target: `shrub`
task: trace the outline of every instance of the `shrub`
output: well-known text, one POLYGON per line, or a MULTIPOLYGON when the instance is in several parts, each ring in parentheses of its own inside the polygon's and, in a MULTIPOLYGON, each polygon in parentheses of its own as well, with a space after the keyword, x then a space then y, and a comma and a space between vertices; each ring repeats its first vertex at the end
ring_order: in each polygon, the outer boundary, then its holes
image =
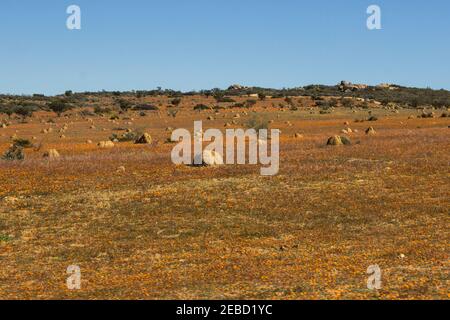
POLYGON ((66 101, 62 100, 55 100, 46 105, 48 108, 54 112, 59 116, 61 116, 61 114, 71 109, 72 108, 66 101))
POLYGON ((257 100, 251 99, 250 99, 246 101, 245 104, 247 108, 250 108, 257 104, 257 100))
POLYGON ((15 161, 15 160, 19 161, 24 160, 25 156, 24 155, 23 148, 14 144, 4 153, 4 154, 2 157, 3 160, 10 161, 15 161))
POLYGON ((23 106, 19 106, 13 109, 14 113, 20 116, 24 119, 27 117, 31 117, 33 114, 34 109, 35 111, 35 107, 27 106, 28 107, 23 106))
POLYGON ((2 113, 8 115, 9 118, 14 112, 13 107, 8 105, 0 105, 0 113, 2 113))
POLYGON ((208 106, 203 104, 196 104, 198 105, 194 106, 194 110, 197 111, 208 110, 212 109, 208 106))
POLYGON ((344 99, 341 99, 341 104, 342 102, 343 107, 348 108, 352 108, 354 104, 353 99, 346 98, 342 98, 344 99))
POLYGON ((178 114, 179 110, 174 108, 171 108, 167 110, 167 115, 171 117, 176 118, 177 114, 178 114))
POLYGON ((142 133, 136 132, 130 131, 132 132, 127 132, 121 135, 113 134, 110 138, 111 141, 115 141, 116 140, 120 142, 127 142, 134 141, 140 137, 141 135, 142 137, 142 133))
POLYGON ((216 101, 219 103, 233 103, 237 102, 233 99, 232 98, 223 96, 224 97, 216 97, 216 101))
POLYGON ((159 109, 158 107, 151 104, 141 104, 134 107, 133 106, 133 110, 138 111, 158 111, 159 109))
POLYGON ((177 106, 180 104, 182 100, 180 99, 182 98, 176 98, 172 100, 171 103, 172 105, 177 106))
POLYGON ((13 142, 14 145, 23 148, 30 148, 34 145, 28 140, 26 139, 22 139, 18 138, 20 139, 15 139, 13 142))
POLYGON ((107 114, 109 114, 113 111, 109 108, 101 108, 103 107, 96 106, 94 109, 94 113, 100 115, 107 114))
POLYGON ((269 121, 266 119, 259 116, 254 115, 247 121, 246 126, 247 128, 254 129, 257 131, 261 130, 262 129, 268 129, 269 127, 269 121))
POLYGON ((119 106, 120 109, 124 111, 125 111, 129 110, 132 106, 131 102, 128 101, 123 99, 119 99, 117 102, 119 106))

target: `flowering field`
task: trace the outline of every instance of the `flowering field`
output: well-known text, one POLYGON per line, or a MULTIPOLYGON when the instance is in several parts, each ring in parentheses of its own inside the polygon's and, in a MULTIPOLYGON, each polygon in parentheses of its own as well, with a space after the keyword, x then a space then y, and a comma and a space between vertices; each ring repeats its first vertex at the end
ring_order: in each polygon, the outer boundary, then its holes
MULTIPOLYGON (((58 117, 50 112, 37 112, 27 120, 4 116, 0 121, 9 122, 5 128, 0 128, 0 154, 4 154, 14 139, 28 139, 34 146, 24 149, 25 160, 0 162, 0 299, 362 299, 449 299, 450 118, 418 118, 417 110, 405 109, 395 112, 373 105, 368 109, 351 110, 339 106, 329 113, 321 113, 306 102, 297 110, 280 110, 269 97, 249 109, 193 110, 193 106, 209 102, 207 98, 195 96, 182 102, 176 116, 162 110, 146 112, 128 111, 115 117, 108 115, 80 115, 76 109, 58 117), (256 112, 268 121, 270 128, 280 129, 280 172, 274 177, 261 177, 258 165, 226 165, 214 167, 196 167, 172 164, 170 154, 174 144, 169 142, 171 127, 192 130, 194 120, 203 120, 205 128, 245 127, 256 112), (148 132, 154 141, 144 146, 129 142, 114 142, 114 148, 100 148, 96 143, 109 140, 113 133, 123 133, 119 129, 148 132), (378 264, 382 272, 380 290, 370 290, 367 286, 367 267, 378 264), (79 265, 81 272, 81 289, 69 291, 66 281, 69 276, 66 271, 70 265, 79 265), (329 137, 344 134, 353 142, 348 146, 325 146, 329 137), (44 151, 56 149, 59 157, 43 158, 44 151), (378 121, 354 121, 371 115, 377 115, 378 121), (367 127, 373 127, 375 134, 365 134, 367 127)), ((149 97, 148 103, 158 103, 149 97)))

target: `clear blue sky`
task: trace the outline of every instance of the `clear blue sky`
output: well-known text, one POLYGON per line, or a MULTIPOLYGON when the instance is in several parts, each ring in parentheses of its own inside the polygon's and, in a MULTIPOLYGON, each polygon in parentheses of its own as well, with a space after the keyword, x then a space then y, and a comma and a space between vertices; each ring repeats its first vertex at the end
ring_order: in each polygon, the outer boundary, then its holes
POLYGON ((158 86, 182 90, 222 88, 234 83, 275 88, 300 86, 313 83, 334 84, 343 79, 358 83, 375 84, 385 82, 414 86, 450 89, 450 1, 446 0, 234 0, 70 0, 0 0, 0 93, 30 94, 35 93, 55 94, 70 90, 79 91, 152 89, 158 86), (69 31, 66 27, 66 8, 72 4, 80 5, 82 12, 82 31, 69 31), (382 10, 382 30, 370 31, 366 28, 366 9, 371 4, 378 4, 382 10))

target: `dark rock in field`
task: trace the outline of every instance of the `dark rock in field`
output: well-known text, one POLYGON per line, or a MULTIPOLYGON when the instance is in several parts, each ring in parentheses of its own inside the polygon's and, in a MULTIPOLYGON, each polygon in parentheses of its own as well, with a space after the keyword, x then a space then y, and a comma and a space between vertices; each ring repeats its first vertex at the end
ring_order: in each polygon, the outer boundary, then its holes
POLYGON ((150 134, 146 133, 145 133, 135 141, 135 144, 151 144, 153 140, 150 134))

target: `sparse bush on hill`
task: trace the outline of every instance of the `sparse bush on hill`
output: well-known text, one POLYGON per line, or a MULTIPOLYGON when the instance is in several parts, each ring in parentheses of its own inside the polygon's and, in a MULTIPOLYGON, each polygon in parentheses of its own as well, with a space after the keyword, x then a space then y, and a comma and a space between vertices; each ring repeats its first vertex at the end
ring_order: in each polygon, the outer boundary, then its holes
POLYGON ((341 101, 342 106, 346 108, 352 108, 354 105, 354 103, 352 99, 346 98, 342 98, 341 101))
POLYGON ((62 115, 61 114, 73 108, 72 107, 66 100, 59 99, 57 100, 51 101, 48 105, 47 103, 47 107, 58 115, 58 117, 62 115))
POLYGON ((172 100, 171 103, 171 104, 175 106, 179 106, 182 100, 181 98, 176 98, 172 100))
POLYGON ((22 117, 22 121, 26 121, 24 120, 28 117, 30 117, 34 114, 32 113, 38 108, 31 106, 18 106, 13 109, 13 111, 14 113, 22 117))
POLYGON ((133 107, 132 109, 136 111, 158 111, 159 109, 158 107, 151 104, 141 104, 133 107))
POLYGON ((128 110, 132 107, 132 103, 131 102, 124 99, 120 99, 116 101, 118 102, 117 103, 120 109, 126 112, 128 110))
POLYGON ((253 115, 246 123, 246 127, 252 129, 256 129, 254 130, 258 131, 262 129, 269 129, 269 122, 266 118, 260 117, 262 116, 253 115))
POLYGON ((2 113, 8 115, 9 118, 14 112, 14 107, 13 107, 9 105, 0 105, 0 113, 2 113))
POLYGON ((198 104, 192 108, 196 111, 210 110, 211 108, 208 106, 204 104, 198 104))
POLYGON ((112 113, 112 109, 108 108, 104 108, 97 106, 94 109, 94 113, 99 115, 108 114, 112 113))

